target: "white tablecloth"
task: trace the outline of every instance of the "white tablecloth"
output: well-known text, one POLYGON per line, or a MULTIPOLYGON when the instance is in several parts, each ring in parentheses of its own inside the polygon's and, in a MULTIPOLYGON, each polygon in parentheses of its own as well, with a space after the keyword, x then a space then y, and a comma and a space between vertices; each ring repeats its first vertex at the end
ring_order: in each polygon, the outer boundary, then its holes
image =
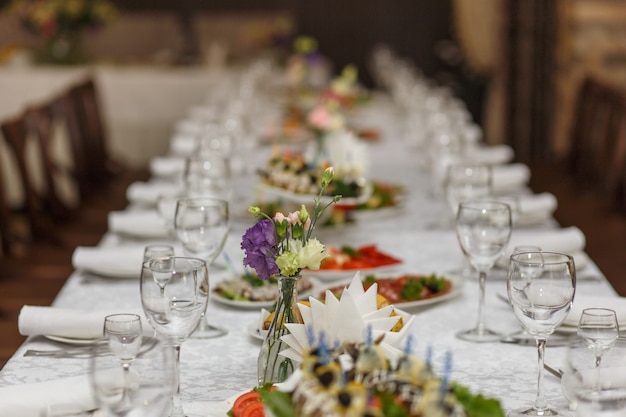
MULTIPOLYGON (((336 228, 319 228, 317 235, 324 243, 334 245, 347 244, 354 245, 374 243, 382 250, 401 257, 405 261, 401 269, 412 272, 443 272, 460 270, 466 265, 453 230, 449 228, 433 228, 449 210, 445 202, 432 196, 430 177, 419 168, 417 151, 407 148, 396 128, 399 124, 391 104, 384 101, 371 103, 367 111, 372 125, 383 129, 382 142, 371 145, 372 164, 369 178, 404 184, 410 192, 404 206, 383 216, 336 228)), ((537 351, 532 347, 500 343, 478 344, 461 341, 454 336, 454 332, 475 326, 478 305, 478 285, 474 276, 462 278, 464 284, 460 295, 450 300, 412 311, 417 315, 410 331, 416 342, 416 353, 424 355, 427 349, 432 348, 434 364, 442 369, 445 352, 452 352, 452 379, 488 396, 499 398, 506 410, 532 404, 536 396, 537 351)), ((204 340, 191 338, 183 344, 181 352, 181 381, 182 398, 187 411, 209 416, 220 415, 225 400, 256 385, 256 363, 260 342, 249 334, 249 328, 255 325, 259 311, 230 308, 211 299, 207 313, 209 321, 229 328, 227 337, 204 340)), ((138 281, 132 280, 97 278, 74 272, 54 302, 55 306, 92 309, 111 308, 134 309, 140 306, 138 281)), ((53 343, 41 337, 28 339, 0 373, 0 385, 20 384, 82 374, 86 369, 86 361, 82 359, 61 359, 22 357, 26 348, 51 348, 53 343)), ((241 235, 252 220, 238 215, 254 197, 255 177, 239 177, 233 199, 233 225, 225 250, 236 261, 243 256, 239 247, 241 235)), ((495 277, 488 281, 486 299, 486 322, 495 329, 507 333, 516 332, 519 326, 508 305, 496 295, 506 293, 505 280, 495 277)), ((599 275, 600 280, 579 281, 577 290, 579 294, 614 295, 614 290, 603 278, 594 263, 585 266, 585 273, 599 275)), ((566 408, 559 382, 547 374, 545 382, 546 397, 551 405, 566 408)), ((562 366, 565 352, 564 347, 549 347, 546 352, 546 362, 557 367, 562 366)), ((137 244, 109 233, 103 238, 102 245, 137 244)), ((212 284, 228 276, 227 271, 219 266, 211 271, 210 280, 212 284)), ((271 151, 269 147, 255 152, 255 164, 263 164, 271 151)))

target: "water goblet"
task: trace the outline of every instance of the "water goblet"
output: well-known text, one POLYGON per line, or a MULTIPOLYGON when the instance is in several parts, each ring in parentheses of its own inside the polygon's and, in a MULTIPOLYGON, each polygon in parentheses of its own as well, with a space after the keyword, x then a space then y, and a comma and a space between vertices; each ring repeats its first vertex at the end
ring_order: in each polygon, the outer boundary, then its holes
POLYGON ((184 193, 177 193, 175 194, 162 194, 157 197, 156 204, 156 210, 159 218, 164 224, 167 230, 168 236, 171 239, 175 239, 174 218, 177 200, 184 197, 184 193))
POLYGON ((180 380, 179 362, 181 345, 192 333, 204 316, 208 303, 209 281, 207 263, 202 259, 183 257, 169 257, 167 258, 157 258, 144 262, 140 280, 140 290, 143 309, 150 324, 159 335, 173 345, 175 352, 175 356, 177 389, 172 397, 171 417, 181 417, 185 416, 180 398, 180 380), (154 274, 168 274, 169 278, 163 294, 154 278, 154 274))
POLYGON ((121 313, 106 316, 104 322, 104 328, 103 332, 110 349, 121 363, 125 371, 128 372, 131 363, 137 355, 142 343, 142 328, 140 315, 121 313))
MULTIPOLYGON (((182 244, 183 250, 186 255, 204 259, 210 267, 221 252, 225 244, 229 228, 229 219, 228 202, 224 200, 210 197, 190 197, 178 201, 175 217, 175 228, 178 239, 182 244)), ((193 338, 210 338, 222 336, 228 333, 226 329, 210 324, 204 319, 200 323, 198 330, 193 334, 193 338)))
POLYGON ((448 167, 444 183, 445 196, 453 214, 456 215, 460 203, 469 200, 474 200, 487 197, 491 194, 491 168, 486 165, 462 164, 453 164, 448 167))
POLYGON ((487 274, 504 251, 509 241, 511 233, 511 210, 507 204, 494 201, 468 201, 460 204, 456 219, 456 233, 462 251, 471 264, 479 272, 479 302, 477 323, 474 328, 459 332, 455 335, 460 339, 473 342, 489 342, 501 339, 502 335, 488 328, 484 321, 485 290, 487 274))
POLYGON ((123 370, 119 365, 115 350, 106 342, 94 344, 89 361, 89 379, 94 398, 100 410, 106 412, 106 416, 133 417, 141 417, 164 416, 170 407, 170 399, 175 392, 176 368, 174 353, 170 346, 160 341, 153 339, 148 347, 142 349, 141 353, 133 360, 133 366, 127 371, 123 370))
POLYGON ((619 335, 619 327, 617 317, 615 311, 607 308, 588 308, 583 310, 578 324, 577 333, 587 344, 594 352, 596 357, 596 367, 600 366, 603 353, 614 345, 619 335))
POLYGON ((601 363, 597 363, 596 354, 593 348, 589 346, 588 342, 581 337, 575 337, 568 346, 566 357, 566 365, 563 380, 563 389, 571 409, 575 411, 577 417, 620 417, 626 415, 626 339, 617 339, 612 348, 604 353, 601 363))
POLYGON ((184 173, 184 185, 187 196, 194 197, 208 196, 228 199, 231 189, 231 182, 232 178, 229 158, 219 155, 212 154, 208 155, 201 154, 196 156, 188 157, 186 161, 184 173))
POLYGON ((511 255, 509 263, 509 269, 507 277, 507 291, 509 300, 515 316, 527 332, 536 339, 538 354, 538 375, 537 394, 534 404, 530 407, 519 408, 508 413, 508 417, 535 416, 558 416, 569 415, 568 411, 561 411, 549 408, 543 391, 544 356, 547 339, 566 318, 571 308, 575 293, 576 283, 575 265, 572 256, 560 253, 539 251, 541 252, 524 252, 511 255))

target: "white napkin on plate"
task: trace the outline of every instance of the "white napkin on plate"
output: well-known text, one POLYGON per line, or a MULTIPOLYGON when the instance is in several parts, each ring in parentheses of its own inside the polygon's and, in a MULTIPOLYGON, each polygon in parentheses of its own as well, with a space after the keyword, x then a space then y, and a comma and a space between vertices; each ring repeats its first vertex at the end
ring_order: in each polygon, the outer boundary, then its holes
POLYGON ((503 193, 515 190, 527 184, 531 174, 529 167, 522 163, 510 163, 512 164, 494 165, 492 168, 492 188, 494 193, 503 193))
POLYGON ((108 227, 111 232, 137 237, 154 238, 164 238, 168 236, 168 230, 161 218, 155 210, 126 210, 122 211, 113 211, 108 214, 108 227))
POLYGON ((104 318, 108 315, 118 313, 129 313, 138 314, 142 319, 142 329, 145 335, 153 335, 152 327, 147 321, 142 311, 135 309, 121 311, 117 310, 109 310, 91 311, 45 306, 36 306, 26 305, 21 308, 18 319, 18 327, 20 334, 24 336, 43 335, 85 340, 97 339, 103 336, 103 330, 104 318))
POLYGON ((516 225, 526 225, 543 222, 551 218, 557 207, 557 199, 553 194, 545 192, 544 193, 523 195, 512 197, 501 197, 497 199, 510 204, 512 209, 513 223, 516 225))
POLYGON ((582 311, 587 308, 591 308, 595 307, 611 309, 615 311, 620 327, 626 328, 626 297, 610 296, 596 296, 580 295, 577 293, 574 298, 574 301, 571 309, 563 324, 565 326, 577 327, 582 311))
POLYGON ((163 156, 158 156, 150 159, 150 171, 153 176, 158 177, 164 177, 166 178, 179 176, 183 173, 185 166, 185 158, 178 156, 171 156, 167 157, 163 156))
POLYGON ((105 247, 96 247, 78 246, 74 251, 72 257, 72 264, 75 269, 82 270, 106 277, 115 278, 138 278, 140 274, 143 260, 144 245, 125 245, 127 246, 105 247))
POLYGON ((197 150, 198 146, 198 140, 196 135, 188 133, 177 133, 170 139, 170 152, 174 155, 184 156, 188 156, 192 154, 197 150))
POLYGON ((507 164, 514 158, 514 150, 509 145, 497 145, 487 146, 481 145, 483 146, 472 146, 467 149, 463 156, 463 160, 469 162, 479 164, 492 165, 507 164))
POLYGON ((574 256, 575 263, 577 268, 582 268, 584 265, 578 263, 579 258, 582 263, 586 256, 577 256, 577 254, 584 252, 586 241, 584 234, 579 228, 572 226, 571 227, 551 229, 532 230, 528 229, 514 229, 504 254, 497 262, 497 265, 504 268, 508 268, 509 258, 516 246, 523 246, 525 245, 538 246, 544 251, 550 251, 564 253, 574 256))
POLYGON ((138 181, 129 185, 126 192, 127 199, 132 203, 151 205, 155 205, 159 196, 162 195, 174 195, 182 191, 182 185, 177 183, 154 181, 148 182, 138 181))
POLYGON ((0 387, 0 410, 3 416, 12 417, 40 417, 49 409, 62 411, 68 415, 90 411, 96 409, 96 401, 92 394, 88 374, 45 381, 6 386, 0 387))

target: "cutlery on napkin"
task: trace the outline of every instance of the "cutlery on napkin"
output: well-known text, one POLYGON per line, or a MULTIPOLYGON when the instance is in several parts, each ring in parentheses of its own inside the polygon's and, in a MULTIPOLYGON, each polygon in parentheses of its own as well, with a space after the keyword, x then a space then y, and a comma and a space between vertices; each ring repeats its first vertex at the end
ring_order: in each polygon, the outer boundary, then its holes
POLYGON ((108 214, 108 227, 111 232, 137 237, 154 238, 164 238, 168 236, 168 230, 161 218, 155 210, 126 210, 122 211, 113 211, 108 214))
POLYGON ((88 375, 80 375, 39 382, 14 385, 0 387, 0 408, 3 416, 18 417, 41 417, 48 410, 52 409, 62 411, 68 415, 91 411, 96 409, 96 402, 93 396, 88 375))
MULTIPOLYGON (((119 309, 115 311, 89 311, 55 307, 26 305, 21 308, 18 318, 18 329, 20 334, 24 336, 43 335, 61 337, 70 339, 89 340, 101 338, 103 334, 104 317, 110 314, 119 313, 119 309)), ((153 334, 153 330, 142 312, 138 311, 126 311, 138 314, 142 319, 142 328, 145 335, 149 336, 153 334)))

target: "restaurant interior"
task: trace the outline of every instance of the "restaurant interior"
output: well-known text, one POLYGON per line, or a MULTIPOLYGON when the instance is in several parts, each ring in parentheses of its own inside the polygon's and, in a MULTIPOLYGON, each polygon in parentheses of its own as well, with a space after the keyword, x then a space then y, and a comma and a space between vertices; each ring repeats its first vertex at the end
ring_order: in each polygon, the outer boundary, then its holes
MULTIPOLYGON (((418 90, 399 91, 400 66, 433 90, 442 91, 462 104, 473 135, 481 146, 509 150, 513 156, 505 163, 525 165, 530 172, 525 193, 552 195, 557 203, 546 228, 576 228, 583 236, 585 258, 616 297, 626 297, 626 183, 626 0, 317 0, 226 0, 110 0, 102 15, 62 34, 28 19, 21 6, 52 4, 62 0, 0 0, 0 390, 9 384, 37 381, 33 364, 27 377, 18 376, 24 346, 33 343, 45 347, 46 342, 22 331, 18 323, 24 306, 72 306, 64 292, 80 279, 75 263, 78 248, 112 245, 112 215, 133 207, 129 192, 133 184, 149 182, 154 175, 155 160, 172 155, 172 142, 193 110, 207 109, 211 96, 243 94, 241 90, 226 92, 238 79, 253 74, 260 80, 254 88, 270 90, 279 81, 270 77, 272 69, 283 76, 298 40, 311 39, 331 79, 347 68, 355 69, 360 89, 373 97, 382 97, 404 112, 402 124, 411 117, 408 96, 418 90), (394 57, 397 72, 386 80, 381 56, 394 57), (58 120, 68 124, 54 145, 53 137, 58 120)), ((390 176, 429 183, 424 178, 432 173, 417 161, 429 151, 422 148, 415 153, 414 169, 390 176)), ((183 401, 202 414, 202 396, 185 385, 183 372, 183 401)), ((259 169, 243 157, 254 157, 256 147, 232 152, 256 176, 259 169)), ((368 157, 384 162, 386 170, 399 151, 384 150, 368 157)), ((281 146, 267 137, 255 139, 267 150, 281 146)), ((432 223, 416 221, 427 233, 434 233, 432 223)), ((505 400, 506 407, 519 403, 517 397, 505 400)), ((240 246, 230 236, 226 248, 240 246)), ((264 132, 267 127, 256 125, 250 132, 264 132)), ((124 243, 145 244, 135 236, 124 243)), ((519 226, 529 232, 542 225, 519 226)), ((76 0, 76 3, 95 3, 101 0, 76 0)), ((371 143, 390 139, 381 134, 371 143)), ((586 281, 575 293, 584 295, 586 281)), ((263 122, 248 115, 251 125, 263 122)), ((468 280, 462 291, 476 285, 468 280)), ((210 301, 208 309, 223 308, 210 301)), ((33 417, 64 416, 51 413, 33 417)), ((507 395, 498 390, 487 395, 507 395)), ((532 348, 523 357, 533 358, 532 348)), ((405 214, 416 207, 402 207, 405 214)), ((421 129, 419 123, 405 129, 421 129)))

